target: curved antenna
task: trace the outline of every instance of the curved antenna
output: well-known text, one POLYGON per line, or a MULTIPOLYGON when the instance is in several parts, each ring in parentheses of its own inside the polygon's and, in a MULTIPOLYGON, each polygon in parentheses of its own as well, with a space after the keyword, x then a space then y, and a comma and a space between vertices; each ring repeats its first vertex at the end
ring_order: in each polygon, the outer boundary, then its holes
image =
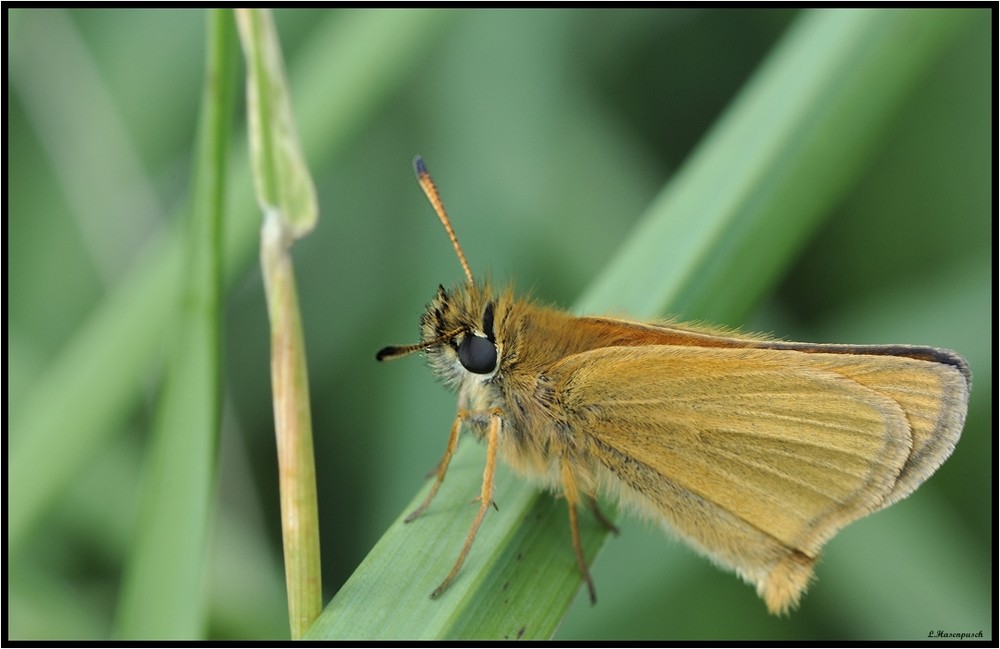
POLYGON ((420 185, 443 225, 450 239, 470 286, 474 284, 473 276, 471 271, 446 212, 436 186, 427 169, 422 158, 418 155, 414 159, 414 166, 418 181, 420 185))
POLYGON ((410 345, 400 346, 388 346, 378 351, 376 355, 376 360, 380 361, 389 360, 411 354, 441 344, 464 331, 464 327, 460 327, 444 333, 431 340, 410 345))

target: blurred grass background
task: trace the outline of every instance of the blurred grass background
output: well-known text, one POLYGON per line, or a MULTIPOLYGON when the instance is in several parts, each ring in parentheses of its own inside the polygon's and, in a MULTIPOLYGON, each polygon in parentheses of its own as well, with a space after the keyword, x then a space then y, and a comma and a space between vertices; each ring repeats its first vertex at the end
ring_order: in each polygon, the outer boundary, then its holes
MULTIPOLYGON (((326 597, 333 594, 410 499, 444 447, 455 401, 417 360, 378 366, 373 353, 384 344, 416 341, 419 315, 438 284, 461 281, 461 270, 413 178, 410 159, 419 152, 433 171, 474 271, 512 279, 545 301, 568 305, 590 284, 667 178, 678 168, 798 14, 792 10, 488 11, 393 13, 287 10, 276 13, 300 129, 320 195, 319 229, 295 248, 313 398, 326 597)), ((593 608, 579 596, 557 638, 922 638, 932 629, 990 633, 992 545, 991 146, 991 12, 961 9, 962 29, 919 83, 857 181, 776 288, 743 326, 790 339, 858 343, 915 343, 954 348, 970 360, 975 378, 966 431, 952 459, 911 499, 843 531, 828 547, 802 608, 787 619, 770 618, 750 589, 646 524, 626 524, 620 537, 609 540, 593 569, 601 604, 593 608)), ((8 13, 8 289, 8 400, 12 422, 88 319, 108 308, 117 287, 139 271, 188 206, 190 168, 203 70, 205 15, 187 10, 16 10, 8 13)), ((113 627, 121 576, 138 516, 137 492, 162 360, 153 358, 131 396, 105 421, 106 433, 64 476, 8 550, 9 638, 105 638, 113 627)), ((205 585, 208 638, 287 638, 269 388, 266 309, 252 240, 230 236, 224 343, 224 420, 219 452, 218 495, 205 585)), ((242 113, 237 113, 230 211, 251 210, 242 113)), ((95 402, 108 377, 94 375, 95 402)), ((18 484, 8 482, 8 504, 18 499, 18 484)), ((12 425, 10 449, 22 443, 12 425)), ((60 444, 48 458, 59 467, 60 444)))

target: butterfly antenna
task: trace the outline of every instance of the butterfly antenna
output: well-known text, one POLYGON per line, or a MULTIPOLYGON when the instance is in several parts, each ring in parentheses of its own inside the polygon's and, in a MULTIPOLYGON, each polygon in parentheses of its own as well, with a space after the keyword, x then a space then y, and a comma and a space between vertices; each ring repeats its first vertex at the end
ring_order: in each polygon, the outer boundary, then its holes
POLYGON ((474 284, 473 276, 471 271, 446 212, 438 190, 432 178, 429 173, 423 160, 420 156, 415 156, 414 161, 414 167, 420 185, 443 225, 450 239, 470 286, 474 284))

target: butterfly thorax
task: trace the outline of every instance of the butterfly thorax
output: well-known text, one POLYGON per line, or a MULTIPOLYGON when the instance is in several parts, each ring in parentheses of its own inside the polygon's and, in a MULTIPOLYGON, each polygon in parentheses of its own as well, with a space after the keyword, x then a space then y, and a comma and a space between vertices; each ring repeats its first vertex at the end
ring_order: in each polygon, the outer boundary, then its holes
POLYGON ((466 418, 467 427, 480 439, 485 435, 489 422, 489 412, 499 409, 503 414, 500 452, 513 468, 544 483, 555 482, 559 459, 570 455, 586 464, 586 451, 579 431, 574 431, 559 403, 559 374, 551 371, 562 361, 576 354, 603 347, 644 345, 647 336, 639 330, 608 325, 613 321, 597 318, 582 318, 523 299, 515 299, 510 289, 496 291, 489 284, 463 285, 448 290, 441 286, 422 317, 422 343, 438 342, 427 347, 426 354, 431 369, 459 394, 458 409, 477 413, 466 418))

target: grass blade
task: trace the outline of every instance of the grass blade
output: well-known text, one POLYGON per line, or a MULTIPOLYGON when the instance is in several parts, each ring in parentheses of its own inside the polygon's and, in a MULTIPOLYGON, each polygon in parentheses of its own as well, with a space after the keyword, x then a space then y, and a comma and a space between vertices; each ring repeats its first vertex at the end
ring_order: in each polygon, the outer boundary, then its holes
POLYGON ((215 471, 220 415, 220 323, 222 275, 221 242, 224 188, 235 75, 235 42, 230 11, 216 10, 210 13, 205 88, 194 178, 194 198, 186 241, 189 261, 182 301, 176 315, 176 338, 147 461, 141 496, 143 514, 124 579, 117 622, 117 635, 122 638, 198 638, 204 634, 203 575, 215 471))
POLYGON ((292 243, 314 229, 318 214, 315 188, 304 159, 297 133, 278 39, 270 11, 257 9, 238 9, 236 15, 247 66, 247 99, 254 183, 265 220, 261 231, 260 254, 271 329, 271 373, 278 461, 282 527, 291 638, 298 640, 322 609, 318 513, 307 365, 302 327, 290 250, 292 243))
MULTIPOLYGON (((179 233, 168 233, 148 243, 137 265, 83 321, 63 349, 10 412, 11 443, 8 481, 19 497, 8 502, 8 549, 13 557, 58 496, 70 487, 88 459, 101 449, 139 399, 151 369, 162 351, 161 342, 178 295, 185 258, 185 245, 179 233), (101 377, 101 390, 94 390, 94 376, 101 377)), ((301 69, 292 70, 292 79, 302 79, 301 130, 309 158, 317 164, 341 153, 369 114, 397 87, 449 18, 446 12, 391 11, 353 12, 347 21, 334 14, 318 25, 309 52, 299 58, 301 69), (394 45, 376 57, 365 57, 373 43, 389 41, 394 45), (344 120, 330 120, 329 114, 344 115, 344 120)), ((258 224, 235 218, 226 224, 224 235, 225 279, 230 284, 252 259, 258 224)), ((242 172, 249 164, 242 154, 234 154, 229 180, 232 213, 242 214, 252 209, 248 176, 242 172)))

